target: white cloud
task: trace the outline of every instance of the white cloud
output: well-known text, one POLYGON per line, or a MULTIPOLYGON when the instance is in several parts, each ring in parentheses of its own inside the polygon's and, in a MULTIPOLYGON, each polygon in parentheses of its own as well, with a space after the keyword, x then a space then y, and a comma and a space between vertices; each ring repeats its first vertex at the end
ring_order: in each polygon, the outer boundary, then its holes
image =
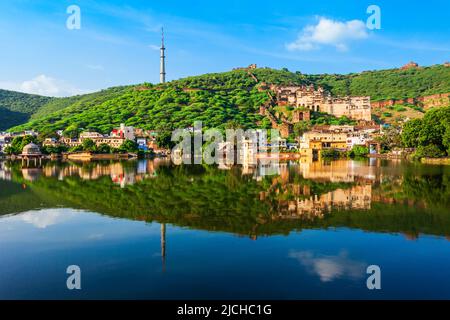
POLYGON ((368 37, 368 33, 364 22, 360 20, 342 21, 337 21, 322 17, 319 17, 319 22, 315 25, 308 25, 302 30, 295 41, 286 45, 286 48, 291 51, 305 51, 318 49, 323 45, 329 45, 333 46, 340 51, 344 51, 348 49, 348 43, 351 41, 364 39, 368 37))
POLYGON ((79 89, 61 80, 58 80, 43 74, 42 74, 30 80, 27 80, 20 83, 8 82, 0 82, 0 87, 5 89, 46 96, 53 96, 58 97, 69 96, 86 93, 88 91, 79 89))
POLYGON ((64 210, 56 209, 47 209, 49 210, 37 211, 29 211, 19 215, 15 216, 18 220, 31 224, 37 228, 41 229, 45 229, 49 226, 61 223, 66 221, 74 216, 74 213, 68 212, 64 210))
POLYGON ((323 256, 315 255, 311 252, 307 251, 293 251, 289 253, 289 257, 297 259, 300 263, 306 267, 309 272, 317 274, 322 282, 329 282, 339 278, 344 278, 359 279, 364 276, 365 268, 365 264, 361 262, 349 259, 346 251, 342 251, 336 256, 323 256))
POLYGON ((149 48, 156 51, 156 50, 160 50, 160 46, 152 44, 148 45, 149 48))

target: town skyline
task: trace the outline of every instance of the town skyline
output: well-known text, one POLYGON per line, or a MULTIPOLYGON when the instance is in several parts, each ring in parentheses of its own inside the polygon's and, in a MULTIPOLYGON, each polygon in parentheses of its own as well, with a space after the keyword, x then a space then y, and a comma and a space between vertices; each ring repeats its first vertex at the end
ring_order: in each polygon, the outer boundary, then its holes
POLYGON ((0 88, 5 89, 51 96, 67 96, 91 92, 113 86, 148 82, 159 83, 160 27, 165 27, 167 54, 167 81, 200 74, 226 71, 252 63, 278 69, 285 67, 292 71, 307 73, 346 73, 395 68, 399 67, 412 60, 422 65, 443 64, 450 53, 449 41, 442 30, 449 28, 445 24, 446 3, 438 1, 433 2, 443 10, 432 10, 424 6, 408 6, 406 2, 392 4, 386 1, 379 1, 375 4, 381 9, 381 29, 370 30, 364 25, 369 16, 367 9, 372 3, 362 3, 355 6, 341 1, 335 4, 325 1, 315 4, 289 4, 289 8, 265 2, 199 4, 190 7, 178 1, 166 4, 147 4, 140 0, 125 5, 119 1, 97 4, 90 1, 79 1, 81 24, 79 30, 68 30, 65 25, 69 15, 65 10, 74 3, 67 1, 56 3, 48 1, 22 1, 18 3, 0 4, 0 16, 4 30, 15 30, 14 33, 0 32, 1 41, 8 44, 2 52, 0 88), (213 12, 221 12, 221 19, 215 19, 213 12), (397 19, 400 11, 409 19, 397 19))

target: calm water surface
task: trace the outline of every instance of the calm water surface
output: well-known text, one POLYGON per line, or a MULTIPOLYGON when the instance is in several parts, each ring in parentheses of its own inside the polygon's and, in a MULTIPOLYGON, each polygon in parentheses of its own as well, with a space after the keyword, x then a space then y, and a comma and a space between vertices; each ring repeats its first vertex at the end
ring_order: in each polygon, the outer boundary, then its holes
POLYGON ((450 298, 450 167, 368 159, 363 161, 303 162, 282 163, 269 176, 263 166, 251 167, 174 166, 164 160, 127 162, 65 163, 49 162, 38 168, 22 168, 20 163, 0 162, 0 299, 71 299, 124 298, 129 299, 248 298, 294 299, 339 298, 373 299, 402 298, 450 298), (66 286, 66 268, 70 265, 79 265, 82 273, 82 290, 68 290, 66 286), (381 269, 381 290, 368 290, 366 267, 377 264, 381 269))

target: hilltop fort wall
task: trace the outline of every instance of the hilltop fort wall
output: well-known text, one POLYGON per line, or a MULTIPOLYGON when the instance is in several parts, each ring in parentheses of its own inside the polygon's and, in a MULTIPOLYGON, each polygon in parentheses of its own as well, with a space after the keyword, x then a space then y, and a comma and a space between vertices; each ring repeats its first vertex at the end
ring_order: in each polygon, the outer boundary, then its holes
POLYGON ((434 107, 445 106, 450 104, 450 93, 440 93, 442 94, 437 94, 426 96, 419 97, 415 98, 395 99, 384 100, 371 102, 371 107, 375 109, 384 107, 389 106, 407 104, 421 106, 427 109, 434 107))

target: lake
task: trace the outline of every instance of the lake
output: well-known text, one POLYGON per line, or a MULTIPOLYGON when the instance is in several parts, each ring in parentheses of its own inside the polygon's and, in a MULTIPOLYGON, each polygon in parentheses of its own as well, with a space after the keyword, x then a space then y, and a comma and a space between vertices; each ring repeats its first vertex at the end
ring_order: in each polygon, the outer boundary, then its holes
POLYGON ((0 299, 359 299, 450 299, 450 167, 380 159, 321 161, 296 161, 280 163, 274 172, 267 173, 262 165, 252 167, 191 165, 176 166, 163 159, 116 162, 47 162, 36 168, 23 168, 18 162, 0 162, 0 299), (77 265, 81 271, 81 290, 67 289, 67 266, 77 265), (370 264, 380 267, 381 290, 369 290, 367 286, 367 268, 370 264))

